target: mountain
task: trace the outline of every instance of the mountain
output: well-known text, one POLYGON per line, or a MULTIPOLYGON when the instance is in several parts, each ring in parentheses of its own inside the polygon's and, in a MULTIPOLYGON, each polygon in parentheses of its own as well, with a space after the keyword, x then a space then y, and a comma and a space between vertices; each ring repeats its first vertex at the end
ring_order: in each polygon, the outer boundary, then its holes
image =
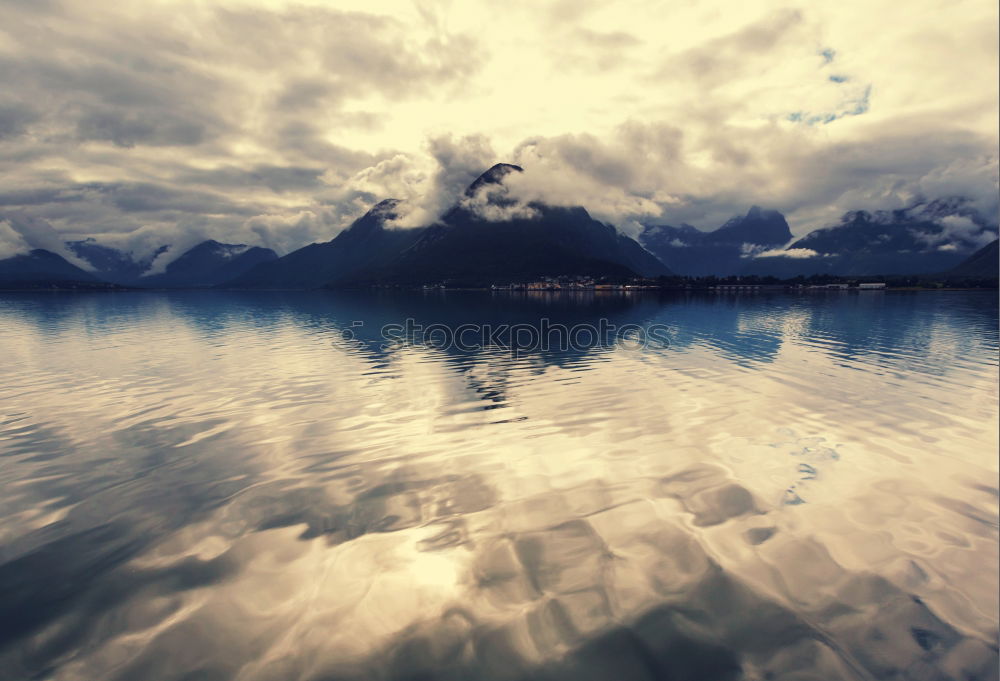
POLYGON ((199 288, 210 287, 241 275, 259 264, 277 259, 277 254, 270 249, 239 244, 226 244, 209 239, 186 251, 168 265, 163 273, 148 274, 156 258, 170 250, 170 246, 164 245, 145 257, 137 258, 134 254, 100 244, 92 238, 83 240, 66 242, 66 246, 75 254, 92 265, 96 276, 106 281, 124 285, 152 288, 199 288))
POLYGON ((82 288, 92 289, 99 288, 115 288, 114 285, 103 282, 93 275, 72 264, 59 255, 43 249, 35 249, 27 253, 0 260, 0 289, 82 288))
POLYGON ((144 276, 136 280, 136 284, 143 287, 158 288, 201 288, 212 287, 240 276, 262 263, 272 262, 278 259, 277 254, 271 249, 241 244, 225 244, 210 239, 193 247, 168 264, 163 273, 144 276))
POLYGON ((753 205, 745 216, 732 218, 709 235, 712 243, 751 244, 765 246, 780 246, 786 244, 793 238, 786 219, 780 212, 773 210, 765 210, 753 205))
POLYGON ((986 242, 996 238, 997 230, 962 197, 917 202, 908 208, 889 211, 850 211, 843 216, 839 224, 813 231, 788 246, 788 255, 748 258, 744 274, 767 274, 783 277, 816 274, 832 274, 845 276, 921 274, 946 271, 955 266, 986 242))
POLYGON ((726 276, 739 273, 746 266, 745 255, 749 252, 781 248, 793 238, 786 220, 780 212, 752 206, 745 216, 735 216, 714 231, 704 232, 691 226, 648 225, 639 236, 639 242, 679 275, 704 276, 709 275, 726 276))
POLYGON ((135 284, 139 279, 151 266, 156 257, 169 250, 169 246, 163 245, 145 258, 136 258, 133 254, 100 244, 93 237, 82 240, 66 242, 66 246, 78 257, 90 263, 94 268, 94 273, 103 280, 123 284, 135 284))
POLYGON ((635 241, 618 233, 613 227, 595 220, 581 207, 553 207, 537 203, 523 204, 512 197, 504 183, 506 176, 523 170, 511 164, 497 164, 478 177, 465 191, 460 200, 430 227, 400 229, 386 225, 398 216, 399 200, 384 200, 331 241, 305 247, 271 263, 259 266, 225 285, 237 288, 315 288, 323 286, 378 285, 390 284, 411 285, 445 282, 455 285, 486 285, 497 282, 524 281, 546 276, 575 275, 628 278, 637 274, 651 276, 670 273, 668 269, 635 241))
POLYGON ((315 289, 330 283, 356 276, 369 269, 384 267, 420 237, 422 229, 396 229, 386 227, 386 223, 397 217, 398 200, 388 199, 378 204, 329 242, 312 244, 273 261, 259 265, 224 283, 225 287, 277 289, 315 289))
POLYGON ((537 279, 546 276, 581 275, 595 277, 623 278, 669 274, 670 270, 635 241, 617 232, 613 226, 594 220, 583 207, 557 207, 535 202, 521 203, 511 195, 504 182, 509 174, 523 172, 520 167, 509 164, 497 164, 485 172, 468 187, 459 202, 444 214, 438 222, 422 230, 412 245, 381 268, 373 268, 350 279, 348 283, 374 283, 411 284, 444 282, 454 285, 481 285, 537 279))
POLYGON ((1000 274, 1000 241, 994 240, 977 251, 946 273, 950 277, 970 277, 997 278, 1000 274))

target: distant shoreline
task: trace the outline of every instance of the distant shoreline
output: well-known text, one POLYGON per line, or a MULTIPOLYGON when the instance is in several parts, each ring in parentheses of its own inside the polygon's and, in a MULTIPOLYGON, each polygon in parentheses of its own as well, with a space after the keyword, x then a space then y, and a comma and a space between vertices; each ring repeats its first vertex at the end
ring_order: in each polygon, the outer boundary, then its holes
POLYGON ((880 289, 860 289, 856 287, 845 289, 814 288, 790 286, 746 287, 716 287, 712 286, 670 287, 640 287, 625 289, 494 289, 487 287, 453 287, 435 288, 379 286, 305 289, 283 288, 150 288, 128 287, 29 287, 7 288, 0 286, 0 293, 163 293, 194 292, 213 293, 217 292, 234 293, 304 293, 327 292, 402 292, 427 294, 457 292, 473 292, 512 295, 622 295, 676 293, 710 293, 722 295, 741 294, 793 293, 802 294, 913 292, 942 292, 999 291, 1000 287, 996 283, 991 286, 959 287, 888 286, 880 289))

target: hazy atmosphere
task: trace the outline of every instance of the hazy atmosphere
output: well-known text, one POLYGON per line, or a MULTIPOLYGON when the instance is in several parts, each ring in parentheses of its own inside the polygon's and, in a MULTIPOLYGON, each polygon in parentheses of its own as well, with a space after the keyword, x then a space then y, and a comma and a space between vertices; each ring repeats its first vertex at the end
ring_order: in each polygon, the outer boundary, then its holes
POLYGON ((918 2, 472 1, 0 0, 0 681, 1000 681, 1000 297, 1000 34, 997 2, 918 2))
POLYGON ((526 172, 512 181, 511 191, 555 205, 583 205, 596 217, 633 236, 646 224, 689 224, 709 230, 754 204, 783 211, 795 237, 835 221, 846 210, 900 208, 920 198, 968 196, 985 215, 994 215, 997 201, 997 5, 989 2, 837 2, 800 4, 695 2, 434 2, 96 2, 3 0, 0 43, 0 255, 45 247, 84 267, 61 242, 87 237, 143 255, 167 242, 170 259, 205 238, 266 246, 282 254, 314 241, 327 241, 383 197, 407 199, 396 224, 417 226, 432 223, 472 179, 495 162, 518 163, 526 172))

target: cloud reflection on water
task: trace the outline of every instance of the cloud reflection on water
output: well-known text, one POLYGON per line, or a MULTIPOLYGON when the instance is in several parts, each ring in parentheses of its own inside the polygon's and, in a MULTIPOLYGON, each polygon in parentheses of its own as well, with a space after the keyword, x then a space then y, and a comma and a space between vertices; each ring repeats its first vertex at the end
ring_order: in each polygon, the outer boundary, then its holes
POLYGON ((990 678, 997 664, 996 299, 990 294, 703 297, 491 297, 479 295, 182 294, 25 295, 0 298, 0 340, 9 360, 3 367, 0 489, 0 677, 152 679, 681 678, 990 678), (605 317, 617 323, 663 323, 671 329, 671 348, 639 352, 602 348, 572 352, 464 352, 341 341, 340 332, 359 319, 368 330, 409 317, 429 323, 532 322, 543 315, 567 325, 605 317))

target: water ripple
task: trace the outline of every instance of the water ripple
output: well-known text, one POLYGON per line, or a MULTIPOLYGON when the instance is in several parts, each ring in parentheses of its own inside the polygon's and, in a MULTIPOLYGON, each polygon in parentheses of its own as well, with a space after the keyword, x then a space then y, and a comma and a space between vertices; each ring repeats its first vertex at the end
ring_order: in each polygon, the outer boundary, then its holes
POLYGON ((0 670, 1 679, 792 679, 995 679, 998 659, 997 299, 988 292, 720 298, 694 295, 593 297, 369 294, 201 294, 11 295, 0 298, 0 670), (376 329, 408 317, 429 324, 561 322, 663 324, 671 337, 669 347, 463 352, 420 345, 384 345, 376 329))

